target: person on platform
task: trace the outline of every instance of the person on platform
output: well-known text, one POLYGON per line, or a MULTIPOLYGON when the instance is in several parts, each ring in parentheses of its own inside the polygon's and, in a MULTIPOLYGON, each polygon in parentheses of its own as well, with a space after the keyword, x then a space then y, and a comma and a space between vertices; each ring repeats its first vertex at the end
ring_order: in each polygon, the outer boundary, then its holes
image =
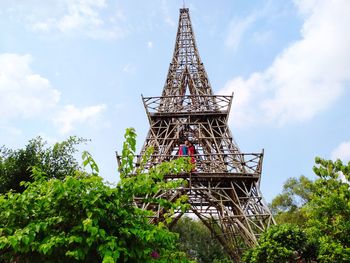
POLYGON ((185 140, 185 143, 180 145, 179 150, 179 156, 188 156, 188 151, 187 142, 189 141, 185 140))
POLYGON ((195 164, 196 162, 195 157, 196 151, 195 147, 192 143, 192 142, 187 139, 186 139, 183 145, 182 143, 179 148, 179 156, 189 156, 190 158, 190 162, 193 166, 192 172, 193 171, 195 171, 195 164))
POLYGON ((187 140, 186 139, 185 144, 187 147, 188 156, 190 156, 190 161, 193 165, 194 168, 196 162, 195 157, 196 151, 195 147, 192 143, 191 141, 187 140))

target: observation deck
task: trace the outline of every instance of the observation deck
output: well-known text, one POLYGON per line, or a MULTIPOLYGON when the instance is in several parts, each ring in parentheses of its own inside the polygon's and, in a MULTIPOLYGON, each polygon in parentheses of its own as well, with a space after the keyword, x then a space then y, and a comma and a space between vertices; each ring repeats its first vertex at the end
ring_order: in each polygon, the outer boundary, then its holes
MULTIPOLYGON (((165 176, 165 179, 172 179, 181 178, 185 179, 191 177, 197 181, 229 181, 236 179, 240 181, 244 179, 248 180, 259 181, 262 168, 263 157, 264 153, 242 153, 220 154, 194 154, 195 162, 193 171, 189 173, 179 171, 179 174, 169 174, 165 176)), ((147 162, 143 165, 143 169, 146 171, 159 164, 165 161, 171 161, 184 156, 174 155, 159 155, 155 154, 150 156, 147 162)), ((140 155, 136 155, 134 161, 134 167, 136 168, 140 167, 142 156, 140 155)), ((120 167, 122 156, 117 155, 118 166, 120 167)))
POLYGON ((210 115, 228 115, 230 111, 233 95, 229 96, 221 95, 186 95, 182 96, 171 96, 149 97, 142 97, 143 102, 148 116, 152 118, 153 117, 160 117, 164 116, 171 117, 178 117, 192 115, 190 116, 197 115, 207 116, 210 115))

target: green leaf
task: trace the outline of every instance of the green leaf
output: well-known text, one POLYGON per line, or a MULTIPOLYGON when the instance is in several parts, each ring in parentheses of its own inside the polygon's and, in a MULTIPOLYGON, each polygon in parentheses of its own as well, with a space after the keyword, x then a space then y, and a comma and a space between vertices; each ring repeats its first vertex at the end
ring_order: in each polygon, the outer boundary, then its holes
POLYGON ((109 256, 104 256, 103 259, 102 263, 114 263, 115 262, 113 258, 114 257, 107 255, 109 256))

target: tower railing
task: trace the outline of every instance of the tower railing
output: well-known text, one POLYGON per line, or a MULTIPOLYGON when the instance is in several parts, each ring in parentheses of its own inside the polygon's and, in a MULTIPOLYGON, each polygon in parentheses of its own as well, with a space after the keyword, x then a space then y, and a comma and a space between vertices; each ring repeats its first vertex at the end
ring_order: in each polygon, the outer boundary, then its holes
MULTIPOLYGON (((192 157, 188 157, 193 159, 193 173, 218 174, 222 174, 242 176, 260 176, 262 167, 263 152, 261 153, 238 153, 216 154, 196 154, 192 157)), ((188 156, 172 155, 160 155, 154 154, 148 159, 147 163, 143 164, 143 169, 148 170, 156 165, 166 161, 171 161, 182 157, 186 157, 188 156)), ((134 166, 135 168, 139 167, 142 159, 142 155, 137 155, 134 159, 134 166)), ((119 167, 121 162, 121 156, 117 155, 117 159, 119 167)))
POLYGON ((231 104, 232 96, 218 95, 185 95, 183 96, 170 96, 148 97, 142 97, 144 105, 148 113, 152 116, 152 115, 172 113, 178 114, 185 113, 192 113, 199 112, 203 114, 214 113, 223 113, 228 114, 230 109, 231 104))

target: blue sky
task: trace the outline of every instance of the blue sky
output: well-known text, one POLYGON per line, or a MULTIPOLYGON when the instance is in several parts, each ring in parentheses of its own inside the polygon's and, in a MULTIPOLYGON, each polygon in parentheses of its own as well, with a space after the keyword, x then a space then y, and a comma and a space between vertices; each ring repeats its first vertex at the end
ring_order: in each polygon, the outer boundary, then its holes
MULTIPOLYGON (((149 127, 140 96, 157 96, 161 94, 174 47, 178 18, 178 9, 183 5, 183 1, 157 0, 151 1, 131 0, 127 1, 109 0, 1 0, 0 5, 0 144, 13 148, 23 147, 29 139, 40 135, 51 143, 75 135, 92 139, 84 148, 89 150, 99 164, 102 176, 113 182, 118 180, 115 150, 121 150, 125 128, 135 127, 138 134, 138 145, 142 145, 149 127)), ((350 2, 346 0, 242 1, 224 0, 220 1, 198 0, 187 0, 186 4, 189 8, 200 54, 215 94, 228 94, 235 93, 230 120, 230 126, 236 141, 243 152, 258 152, 264 147, 265 154, 261 188, 265 198, 269 201, 280 192, 284 181, 291 176, 305 175, 311 177, 314 156, 350 161, 350 36, 348 27, 350 23, 350 2)))

